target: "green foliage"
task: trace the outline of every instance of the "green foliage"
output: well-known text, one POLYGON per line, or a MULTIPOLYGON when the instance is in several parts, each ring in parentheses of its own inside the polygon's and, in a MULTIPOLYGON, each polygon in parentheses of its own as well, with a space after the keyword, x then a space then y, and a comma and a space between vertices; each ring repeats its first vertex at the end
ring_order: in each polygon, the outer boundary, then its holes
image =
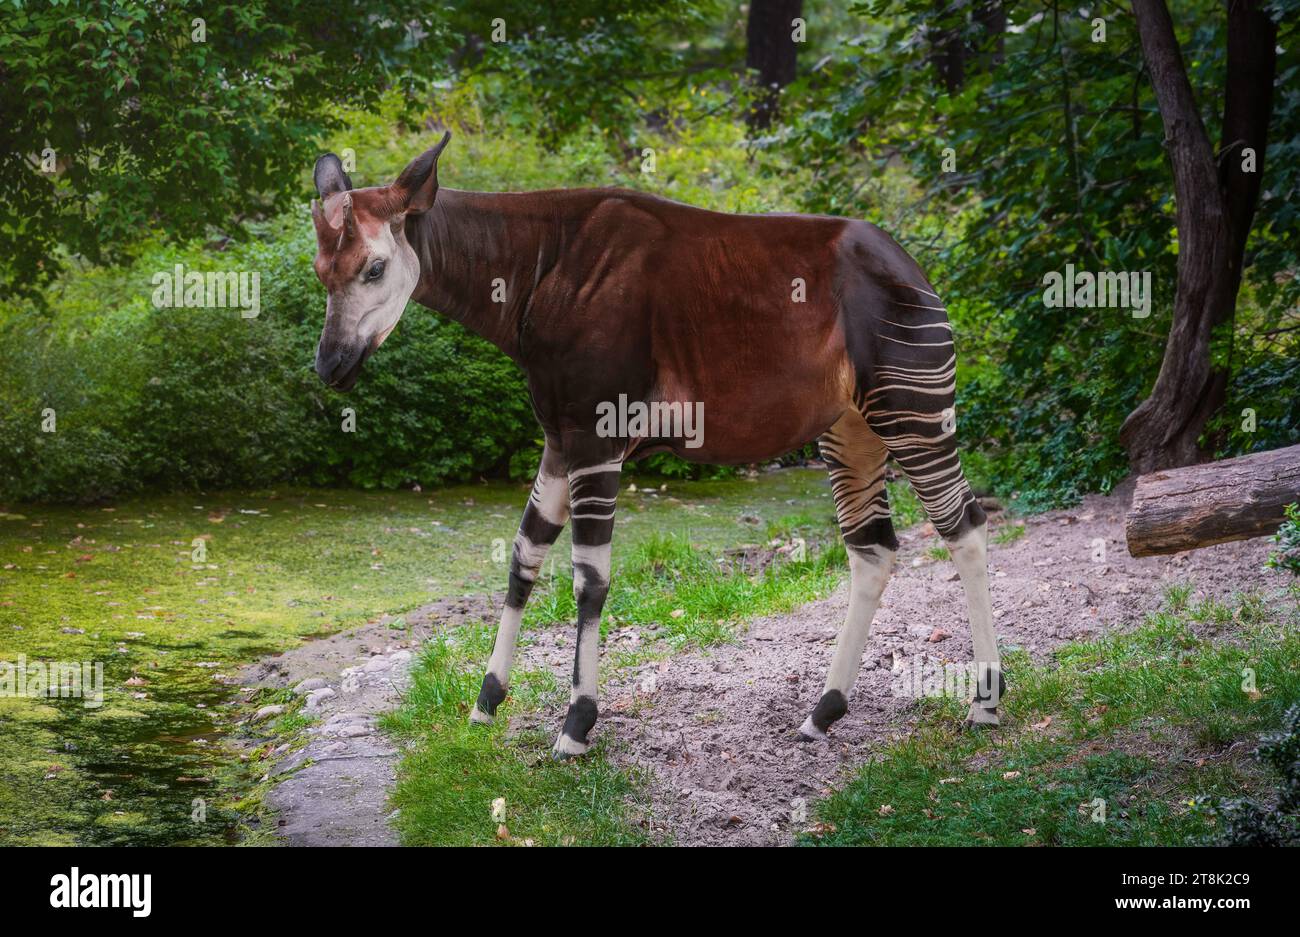
POLYGON ((79 296, 63 306, 67 313, 54 321, 31 307, 0 323, 5 367, 0 377, 0 496, 16 500, 94 500, 148 488, 208 489, 263 485, 284 480, 390 488, 413 483, 433 485, 503 470, 511 454, 530 443, 536 431, 521 373, 493 347, 421 307, 411 306, 381 354, 367 364, 367 376, 350 396, 324 389, 310 368, 325 297, 309 265, 314 248, 305 217, 287 219, 270 241, 238 246, 216 256, 151 247, 128 271, 120 293, 105 298, 119 305, 83 313, 79 296), (150 277, 182 260, 202 268, 256 270, 265 284, 259 316, 248 320, 232 309, 155 309, 148 303, 150 277), (343 432, 343 408, 355 410, 356 432, 343 432), (45 408, 55 411, 55 432, 41 431, 45 408))
POLYGON ((441 21, 415 0, 241 0, 237 3, 153 4, 130 0, 64 0, 48 3, 4 0, 0 28, 0 149, 6 170, 0 174, 0 282, 27 293, 58 270, 68 253, 98 260, 128 251, 143 230, 159 228, 182 238, 202 236, 213 228, 239 233, 241 218, 288 205, 301 195, 291 183, 314 159, 318 134, 339 124, 337 102, 363 104, 394 83, 411 92, 446 56, 441 21), (53 150, 54 172, 42 172, 45 149, 53 150))
MULTIPOLYGON (((488 13, 471 0, 422 7, 410 1, 205 4, 204 42, 193 42, 193 10, 124 0, 0 1, 0 148, 11 171, 0 174, 0 328, 6 343, 0 354, 0 497, 93 498, 138 488, 253 484, 281 479, 387 487, 496 473, 531 476, 540 447, 517 373, 490 347, 413 307, 350 398, 317 387, 306 369, 322 309, 304 206, 317 152, 352 150, 358 186, 386 183, 446 125, 459 132, 442 168, 445 185, 504 190, 621 184, 723 211, 824 211, 877 221, 916 255, 945 296, 959 344, 958 411, 973 481, 1031 511, 1110 487, 1128 471, 1118 428, 1152 384, 1164 349, 1177 253, 1163 131, 1130 17, 1093 5, 1066 9, 1037 0, 1011 3, 1001 62, 967 5, 891 0, 810 9, 810 41, 771 135, 751 140, 744 125, 743 19, 717 0, 660 3, 506 0, 488 13), (147 303, 149 275, 178 261, 199 269, 260 270, 264 313, 252 322, 209 311, 162 315, 147 303), (1118 309, 1045 309, 1041 278, 1069 263, 1080 269, 1151 271, 1155 294, 1149 319, 1118 309), (936 75, 930 36, 956 29, 972 50, 964 86, 951 95, 936 75), (58 434, 35 432, 44 407, 58 412, 58 434), (357 434, 339 432, 344 406, 356 409, 357 434), (48 144, 58 171, 42 174, 38 157, 48 144), (1093 42, 1093 16, 1106 17, 1106 42, 1093 42), (654 150, 656 172, 641 172, 645 149, 654 150), (955 173, 941 164, 951 146, 955 173)), ((1232 372, 1226 404, 1207 428, 1205 444, 1220 457, 1300 440, 1296 254, 1300 121, 1294 0, 1272 0, 1282 52, 1259 210, 1235 323, 1215 338, 1214 359, 1232 372)), ((1217 135, 1224 67, 1223 11, 1206 0, 1172 11, 1210 136, 1217 135)), ((636 467, 671 479, 731 474, 657 454, 636 467)))
POLYGON ((512 115, 534 115, 539 121, 526 127, 551 142, 576 131, 598 126, 616 146, 628 147, 647 110, 647 97, 658 101, 671 98, 670 87, 683 84, 691 38, 701 32, 725 7, 717 0, 665 0, 651 5, 635 0, 571 0, 562 4, 540 4, 532 0, 501 0, 486 16, 479 4, 465 3, 453 16, 453 25, 460 25, 471 38, 463 51, 465 64, 480 73, 500 74, 498 103, 512 115), (492 35, 491 23, 501 19, 503 36, 492 35))
POLYGON ((1215 838, 1215 845, 1242 846, 1286 846, 1300 842, 1300 703, 1288 710, 1280 730, 1265 737, 1254 756, 1270 768, 1280 782, 1273 803, 1263 803, 1250 799, 1235 800, 1220 804, 1215 808, 1224 821, 1223 831, 1215 838))
POLYGON ((1300 504, 1293 503, 1286 507, 1286 521, 1272 539, 1278 545, 1278 549, 1270 554, 1266 565, 1270 568, 1290 571, 1294 575, 1300 576, 1300 504))
MULTIPOLYGON (((1171 181, 1162 145, 1163 129, 1146 74, 1133 19, 1093 4, 1067 8, 1037 1, 1005 4, 1010 24, 1000 62, 969 4, 936 5, 926 0, 871 0, 857 5, 862 32, 795 95, 806 108, 789 141, 816 171, 811 207, 849 215, 880 208, 877 192, 864 178, 886 179, 885 165, 903 161, 919 189, 893 231, 931 272, 954 320, 959 352, 958 409, 964 439, 989 449, 998 470, 992 476, 999 494, 1019 493, 1019 507, 1035 510, 1075 501, 1085 491, 1109 489, 1128 469, 1117 435, 1123 420, 1155 382, 1169 325, 1177 256, 1171 181), (1078 270, 1151 271, 1153 294, 1150 318, 1135 318, 1126 309, 1052 309, 1043 305, 1043 276, 1070 263, 1078 270), (973 50, 962 90, 951 95, 936 74, 931 37, 951 29, 973 50), (1106 19, 1105 42, 1094 41, 1094 17, 1106 19)), ((1229 396, 1235 407, 1254 406, 1265 426, 1247 439, 1211 426, 1207 443, 1226 454, 1300 439, 1294 395, 1282 389, 1297 357, 1286 315, 1297 300, 1295 208, 1277 195, 1295 191, 1299 105, 1286 80, 1300 65, 1290 53, 1281 61, 1276 109, 1249 269, 1235 327, 1218 338, 1215 356, 1237 373, 1229 396)), ((1222 96, 1225 40, 1221 7, 1193 2, 1172 9, 1195 91, 1212 138, 1217 134, 1222 96)))

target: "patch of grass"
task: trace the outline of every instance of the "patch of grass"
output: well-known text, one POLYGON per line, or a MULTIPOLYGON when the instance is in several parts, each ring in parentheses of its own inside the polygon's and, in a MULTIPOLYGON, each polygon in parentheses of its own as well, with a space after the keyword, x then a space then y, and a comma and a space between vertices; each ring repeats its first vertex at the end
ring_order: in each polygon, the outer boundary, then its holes
POLYGON ((477 695, 486 653, 479 640, 463 641, 460 629, 427 644, 412 671, 412 684, 403 706, 383 720, 384 728, 402 738, 408 745, 391 803, 400 810, 395 823, 406 845, 569 845, 635 845, 647 843, 647 834, 634 822, 635 781, 611 765, 600 743, 585 757, 570 763, 550 760, 551 735, 535 728, 508 736, 507 717, 511 710, 532 709, 561 695, 563 690, 549 673, 534 671, 514 675, 511 695, 492 727, 470 725, 466 717, 477 695), (493 818, 493 801, 504 797, 504 817, 493 818))
MULTIPOLYGON (((657 535, 640 542, 615 570, 601 628, 632 625, 652 630, 675 650, 687 645, 706 647, 732 641, 738 624, 749 617, 785 611, 830 594, 843 578, 847 561, 844 547, 838 540, 822 548, 808 547, 803 558, 793 558, 793 553, 778 555, 764 571, 750 575, 741 565, 728 565, 678 535, 657 535)), ((558 620, 568 621, 576 617, 570 576, 558 576, 540 581, 525 613, 525 627, 534 627, 558 620)))
POLYGON ((1169 845, 1199 841, 1219 822, 1212 811, 1197 806, 1199 799, 1236 798, 1258 793, 1267 782, 1246 746, 1234 743, 1278 726, 1288 706, 1300 698, 1300 621, 1294 595, 1268 606, 1257 596, 1240 597, 1234 609, 1209 601, 1188 607, 1191 590, 1173 589, 1164 611, 1152 614, 1134 631, 1067 645, 1056 652, 1056 666, 1036 666, 1022 653, 1006 655, 1008 693, 1002 708, 1004 727, 992 733, 965 733, 956 728, 960 707, 955 700, 926 701, 917 730, 908 738, 888 747, 846 786, 818 806, 819 824, 801 837, 804 843, 915 845, 1169 845), (1232 640, 1198 638, 1192 621, 1234 621, 1232 640))
POLYGON ((1007 545, 1015 542, 1022 538, 1026 532, 1026 526, 1023 524, 1015 524, 1007 523, 999 526, 991 539, 993 543, 999 545, 1007 545))
POLYGON ((926 548, 925 555, 932 560, 937 561, 946 561, 950 559, 950 553, 948 547, 941 545, 937 545, 926 548))
POLYGON ((1166 587, 1164 594, 1164 602, 1172 612, 1180 612, 1185 609, 1190 598, 1194 591, 1194 587, 1190 584, 1172 584, 1166 587))
POLYGON ((901 530, 926 520, 925 510, 911 487, 907 483, 899 481, 887 483, 888 500, 892 516, 892 522, 896 530, 901 530))

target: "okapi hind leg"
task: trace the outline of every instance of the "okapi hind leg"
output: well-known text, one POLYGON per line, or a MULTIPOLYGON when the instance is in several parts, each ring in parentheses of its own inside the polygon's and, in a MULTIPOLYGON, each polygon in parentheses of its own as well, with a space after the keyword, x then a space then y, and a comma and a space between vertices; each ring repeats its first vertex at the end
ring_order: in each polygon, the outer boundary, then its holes
POLYGON ((987 525, 985 513, 964 478, 951 429, 940 429, 945 420, 939 413, 932 418, 922 418, 917 414, 896 415, 871 413, 871 424, 890 448, 891 454, 906 474, 937 532, 943 537, 965 590, 974 654, 972 681, 977 687, 966 718, 967 725, 998 726, 997 706, 1005 687, 993 623, 987 566, 987 525), (908 428, 896 436, 887 435, 889 429, 908 428))
POLYGON ((967 599, 973 640, 976 690, 965 722, 972 726, 997 726, 999 722, 997 707, 1005 688, 993 620, 987 568, 987 522, 982 522, 963 533, 947 540, 950 555, 958 571, 967 599))
POLYGON ((621 461, 610 461, 598 465, 573 469, 569 474, 569 492, 572 526, 572 558, 575 600, 577 608, 577 638, 569 709, 562 729, 555 743, 554 753, 557 758, 569 758, 584 754, 589 748, 589 734, 597 719, 600 620, 610 581, 610 564, 616 500, 621 476, 621 461))
POLYGON ((505 699, 524 608, 533 588, 546 554, 561 532, 569 514, 569 496, 568 481, 549 447, 543 455, 537 476, 514 541, 511 558, 508 590, 492 653, 479 695, 470 715, 471 722, 491 724, 501 702, 505 699))
POLYGON ((836 642, 834 654, 821 697, 813 711, 798 731, 804 741, 825 739, 829 726, 847 712, 849 693, 857 677, 874 615, 891 573, 898 544, 893 528, 885 485, 886 447, 856 410, 849 410, 820 438, 820 448, 830 475, 838 520, 848 554, 850 570, 850 596, 848 612, 836 642))
POLYGON ((859 408, 907 477, 937 532, 944 538, 966 594, 974 651, 974 678, 977 688, 967 718, 968 725, 998 725, 997 704, 1005 687, 993 624, 987 567, 987 517, 964 477, 956 445, 954 400, 955 358, 945 311, 933 293, 914 286, 912 294, 892 314, 909 319, 906 326, 888 322, 899 329, 888 345, 888 360, 877 362, 874 372, 876 387, 859 399, 859 408))

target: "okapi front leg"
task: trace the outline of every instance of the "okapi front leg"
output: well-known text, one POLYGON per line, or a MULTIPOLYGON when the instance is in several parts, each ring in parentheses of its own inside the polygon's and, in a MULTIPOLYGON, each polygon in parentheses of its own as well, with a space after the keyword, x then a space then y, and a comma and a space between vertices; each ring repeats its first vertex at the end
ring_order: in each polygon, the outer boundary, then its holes
POLYGON ((565 722, 554 747, 555 756, 563 758, 584 754, 589 748, 589 734, 597 719, 598 673, 601 612, 609 589, 611 546, 616 502, 622 463, 615 461, 592 467, 575 469, 568 475, 572 525, 572 559, 577 617, 577 639, 569 708, 565 722))
POLYGON ((507 595, 493 650, 477 701, 471 713, 471 721, 485 724, 491 722, 506 694, 523 612, 547 552, 562 530, 569 512, 567 480, 549 449, 544 452, 536 480, 517 532, 512 551, 507 595))

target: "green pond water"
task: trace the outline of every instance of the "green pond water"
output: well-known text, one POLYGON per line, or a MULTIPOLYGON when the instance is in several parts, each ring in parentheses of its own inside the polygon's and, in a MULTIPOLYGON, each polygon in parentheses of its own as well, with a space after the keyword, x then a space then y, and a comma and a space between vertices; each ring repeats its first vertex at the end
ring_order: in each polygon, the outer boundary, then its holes
MULTIPOLYGON (((224 739, 238 710, 233 676, 241 665, 307 640, 451 595, 504 590, 506 556, 530 485, 493 482, 421 492, 367 492, 289 489, 152 497, 84 508, 11 506, 0 512, 0 844, 221 844, 239 839, 239 819, 232 805, 255 773, 241 764, 224 739), (88 707, 82 698, 49 699, 16 695, 16 665, 24 658, 30 667, 51 662, 103 667, 102 705, 88 707)), ((621 547, 655 535, 679 534, 707 551, 766 541, 773 531, 796 525, 829 526, 834 512, 823 470, 789 469, 745 478, 691 482, 626 479, 638 489, 622 493, 614 549, 616 570, 621 547)), ((568 531, 552 553, 557 574, 568 570, 568 531)))

